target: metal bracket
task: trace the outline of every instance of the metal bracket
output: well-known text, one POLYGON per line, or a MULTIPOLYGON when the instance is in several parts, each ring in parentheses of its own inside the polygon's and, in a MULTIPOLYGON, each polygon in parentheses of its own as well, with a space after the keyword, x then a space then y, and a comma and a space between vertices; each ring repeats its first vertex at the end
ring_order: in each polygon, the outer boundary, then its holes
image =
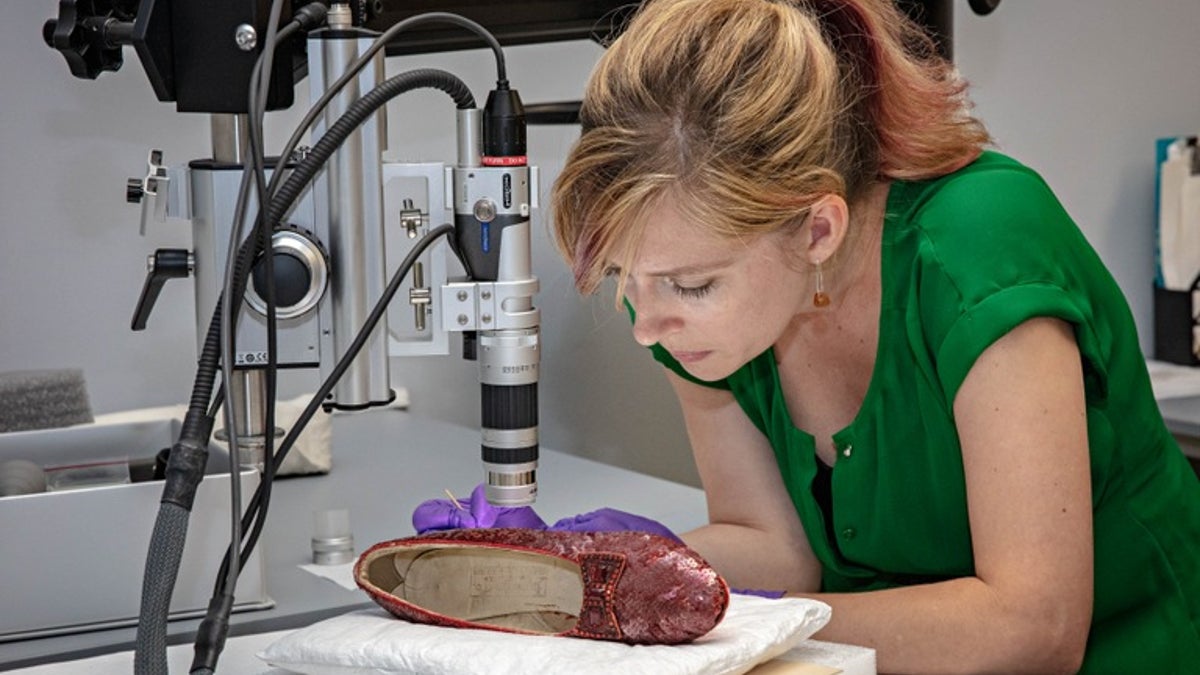
POLYGON ((141 211, 139 231, 140 235, 145 236, 147 223, 152 216, 156 222, 164 222, 167 216, 168 196, 170 181, 166 167, 162 163, 163 154, 161 150, 151 149, 147 158, 148 171, 143 179, 131 178, 127 181, 126 198, 131 203, 141 203, 141 211))
POLYGON ((512 310, 512 305, 528 306, 539 287, 538 279, 534 278, 520 281, 497 282, 451 281, 441 287, 442 307, 442 326, 445 331, 452 332, 530 328, 538 326, 540 312, 535 308, 512 310))

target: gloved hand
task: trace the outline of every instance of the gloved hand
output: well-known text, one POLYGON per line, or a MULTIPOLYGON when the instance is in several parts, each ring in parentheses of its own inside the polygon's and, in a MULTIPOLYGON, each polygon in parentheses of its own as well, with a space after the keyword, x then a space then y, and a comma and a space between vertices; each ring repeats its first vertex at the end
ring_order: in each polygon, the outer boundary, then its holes
POLYGON ((610 508, 602 508, 595 511, 561 519, 548 528, 555 531, 588 532, 637 531, 661 536, 683 543, 670 529, 658 522, 648 518, 610 508))
POLYGON ((413 512, 412 523, 417 533, 422 534, 431 531, 465 528, 501 528, 546 529, 546 523, 529 507, 511 507, 493 506, 486 499, 485 486, 481 483, 473 491, 469 500, 451 499, 428 500, 419 505, 413 512))
POLYGON ((658 535, 677 541, 682 541, 665 526, 651 519, 611 508, 604 508, 560 520, 548 528, 546 524, 531 507, 498 507, 487 503, 485 485, 479 484, 473 491, 469 500, 455 499, 438 499, 425 501, 415 509, 412 518, 414 529, 420 534, 431 531, 465 528, 500 528, 504 527, 577 532, 616 531, 639 531, 658 535))

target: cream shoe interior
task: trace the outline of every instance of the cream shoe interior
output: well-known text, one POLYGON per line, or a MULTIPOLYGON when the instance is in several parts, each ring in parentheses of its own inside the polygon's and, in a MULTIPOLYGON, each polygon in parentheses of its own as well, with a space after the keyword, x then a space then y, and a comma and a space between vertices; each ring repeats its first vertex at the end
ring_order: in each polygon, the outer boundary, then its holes
POLYGON ((583 586, 579 565, 564 559, 518 551, 448 544, 439 544, 382 553, 367 563, 368 580, 378 588, 426 610, 454 618, 498 627, 550 634, 568 631, 576 625, 583 598, 583 586))

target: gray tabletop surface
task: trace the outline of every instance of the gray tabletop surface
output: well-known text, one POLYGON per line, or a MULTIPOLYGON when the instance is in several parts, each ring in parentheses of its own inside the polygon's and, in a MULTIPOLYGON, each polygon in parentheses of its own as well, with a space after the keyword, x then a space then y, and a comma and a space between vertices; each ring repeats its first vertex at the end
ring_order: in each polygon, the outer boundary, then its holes
MULTIPOLYGON (((360 590, 348 590, 299 568, 311 561, 312 512, 325 509, 348 508, 357 551, 379 541, 414 534, 410 520, 414 507, 427 499, 444 497, 446 489, 465 497, 482 479, 478 430, 438 422, 401 410, 385 409, 362 413, 336 415, 333 421, 333 470, 327 475, 282 478, 276 482, 262 541, 267 592, 276 603, 273 609, 236 613, 233 618, 231 636, 300 627, 371 603, 360 590)), ((706 523, 704 494, 698 489, 543 448, 538 471, 539 492, 536 510, 547 522, 606 506, 654 518, 676 531, 684 531, 706 523)), ((128 627, 0 644, 0 670, 79 658, 132 648, 136 629, 128 627)), ((198 620, 177 620, 170 623, 169 643, 191 642, 198 620)))

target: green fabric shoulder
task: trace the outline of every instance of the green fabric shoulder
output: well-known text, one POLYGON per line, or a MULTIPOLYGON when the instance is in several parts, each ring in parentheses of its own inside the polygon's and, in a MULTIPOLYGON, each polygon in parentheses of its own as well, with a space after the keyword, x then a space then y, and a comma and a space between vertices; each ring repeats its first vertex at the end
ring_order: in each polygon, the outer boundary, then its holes
MULTIPOLYGON (((1109 321, 1112 312, 1094 312, 1097 302, 1111 309, 1125 304, 1119 288, 1089 243, 1041 177, 1015 160, 990 151, 967 168, 936 180, 895 184, 890 204, 905 211, 896 215, 884 242, 894 250, 905 250, 915 257, 912 265, 885 257, 885 286, 898 292, 887 300, 919 311, 909 315, 909 337, 919 335, 937 372, 947 401, 951 401, 981 351, 1021 322, 1033 316, 1053 316, 1072 323, 1087 365, 1089 398, 1105 396, 1111 334, 1128 326, 1113 326, 1109 321)), ((1126 311, 1116 318, 1123 325, 1132 320, 1126 311)))

